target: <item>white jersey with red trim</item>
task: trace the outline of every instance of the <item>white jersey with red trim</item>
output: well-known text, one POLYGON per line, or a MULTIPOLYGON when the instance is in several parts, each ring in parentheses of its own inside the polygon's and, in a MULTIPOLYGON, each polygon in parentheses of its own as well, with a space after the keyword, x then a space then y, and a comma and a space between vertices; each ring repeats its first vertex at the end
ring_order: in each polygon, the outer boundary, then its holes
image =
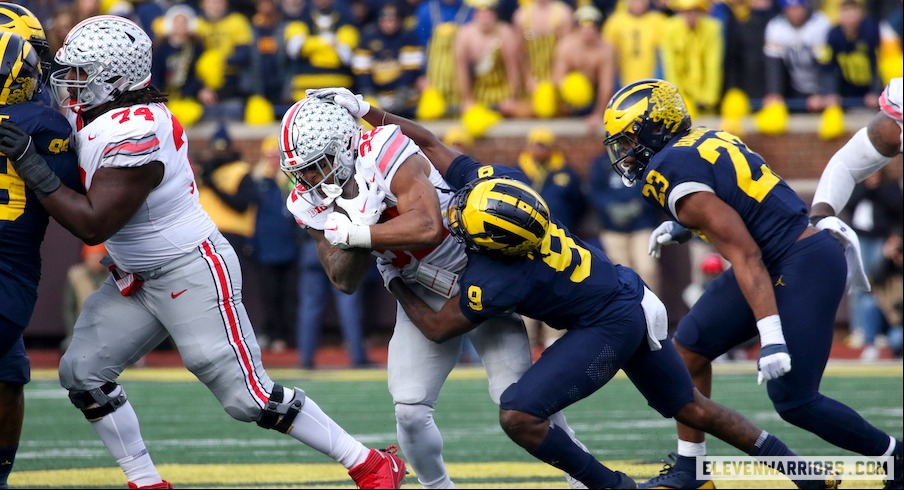
POLYGON ((904 123, 902 115, 902 111, 904 111, 904 94, 902 94, 904 83, 904 78, 899 77, 891 79, 879 98, 879 104, 882 111, 891 118, 895 120, 902 129, 902 133, 900 139, 899 151, 904 151, 904 123))
MULTIPOLYGON (((426 158, 415 143, 403 134, 398 125, 384 125, 364 133, 360 139, 355 170, 371 182, 376 182, 385 193, 386 209, 379 221, 384 222, 399 216, 396 206, 399 201, 390 189, 392 180, 400 166, 412 155, 419 154, 426 158)), ((432 164, 429 179, 436 189, 443 214, 445 239, 437 246, 413 251, 374 250, 373 254, 390 262, 401 270, 404 278, 413 277, 419 260, 458 273, 465 267, 467 260, 464 248, 448 231, 448 221, 445 213, 454 192, 432 164)), ((287 207, 300 225, 323 231, 327 215, 334 210, 334 203, 327 206, 315 205, 300 196, 306 190, 299 186, 291 192, 287 200, 287 207)))
POLYGON ((108 254, 120 268, 132 272, 153 270, 193 250, 213 233, 216 227, 200 204, 192 170, 188 157, 188 140, 181 125, 163 103, 114 108, 83 126, 76 113, 70 112, 70 120, 75 130, 74 137, 85 188, 90 189, 94 174, 102 167, 124 168, 141 166, 156 161, 164 164, 164 177, 131 219, 105 243, 108 254))

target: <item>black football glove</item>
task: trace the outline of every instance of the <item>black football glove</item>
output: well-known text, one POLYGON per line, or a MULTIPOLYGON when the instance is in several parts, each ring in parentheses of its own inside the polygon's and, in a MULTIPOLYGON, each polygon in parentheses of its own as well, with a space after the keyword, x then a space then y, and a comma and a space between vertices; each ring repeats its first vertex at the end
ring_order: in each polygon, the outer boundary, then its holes
POLYGON ((37 152, 31 137, 8 119, 0 122, 0 153, 5 154, 11 163, 15 171, 40 199, 45 198, 60 187, 61 181, 37 152))
POLYGON ((0 152, 4 153, 9 159, 14 161, 23 159, 29 153, 34 153, 34 149, 31 137, 17 126, 9 120, 0 121, 0 152))

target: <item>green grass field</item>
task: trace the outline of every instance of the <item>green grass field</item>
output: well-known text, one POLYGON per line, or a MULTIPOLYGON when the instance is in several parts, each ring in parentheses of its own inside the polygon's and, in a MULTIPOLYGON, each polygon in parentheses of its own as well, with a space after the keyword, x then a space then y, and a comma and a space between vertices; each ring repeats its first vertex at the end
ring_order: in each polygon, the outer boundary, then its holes
MULTIPOLYGON (((342 467, 325 456, 284 435, 231 420, 208 391, 184 369, 130 369, 120 378, 139 416, 145 441, 163 476, 181 488, 355 488, 342 467)), ((435 415, 445 441, 444 457, 459 488, 567 488, 560 471, 537 461, 511 442, 498 425, 497 410, 487 396, 485 374, 481 368, 458 368, 444 386, 435 415)), ((125 478, 90 426, 60 388, 54 370, 36 370, 33 382, 26 387, 26 422, 10 486, 21 488, 125 488, 125 478)), ((651 410, 629 381, 621 374, 601 391, 565 410, 570 423, 597 458, 641 481, 658 474, 659 460, 675 449, 674 423, 651 410)), ((366 445, 379 448, 396 442, 394 418, 384 370, 334 371, 274 370, 269 375, 283 384, 302 387, 325 411, 366 445)), ((823 393, 849 404, 876 426, 900 438, 904 416, 901 362, 876 365, 832 363, 823 382, 823 393)), ((756 386, 754 364, 717 364, 713 399, 744 413, 761 427, 775 434, 801 455, 854 455, 832 447, 815 436, 787 424, 774 413, 763 386, 756 386)), ((716 482, 719 488, 793 488, 789 480, 767 482, 716 482)), ((741 455, 739 451, 711 437, 707 445, 711 455, 741 455)), ((879 482, 845 482, 841 488, 880 487, 879 482)), ((413 473, 403 488, 420 488, 413 473)))

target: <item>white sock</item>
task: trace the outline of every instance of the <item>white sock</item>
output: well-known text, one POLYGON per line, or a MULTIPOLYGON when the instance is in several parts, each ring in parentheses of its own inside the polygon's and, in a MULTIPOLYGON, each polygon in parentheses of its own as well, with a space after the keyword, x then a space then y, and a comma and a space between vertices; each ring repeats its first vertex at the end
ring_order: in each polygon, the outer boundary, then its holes
MULTIPOLYGON (((310 398, 306 398, 301 410, 294 420, 294 425, 288 435, 331 457, 350 469, 365 461, 370 450, 350 435, 334 421, 310 398)), ((284 400, 291 401, 295 391, 287 388, 284 400)))
POLYGON ((678 449, 677 451, 678 455, 687 457, 706 456, 706 445, 705 441, 700 443, 687 442, 680 439, 678 441, 678 449))
POLYGON ((887 457, 891 456, 896 446, 896 440, 894 437, 890 436, 889 435, 890 443, 886 451, 882 456, 887 457))
MULTIPOLYGON (((154 484, 163 481, 154 465, 143 441, 136 413, 130 403, 127 401, 116 410, 91 424, 106 447, 125 473, 127 480, 141 486, 154 484)), ((109 396, 116 397, 122 389, 120 385, 109 396)))
POLYGON ((426 488, 455 488, 449 476, 442 457, 443 441, 439 430, 433 418, 433 408, 427 405, 396 404, 395 409, 397 424, 397 435, 398 441, 408 463, 413 469, 417 476, 420 483, 426 488))

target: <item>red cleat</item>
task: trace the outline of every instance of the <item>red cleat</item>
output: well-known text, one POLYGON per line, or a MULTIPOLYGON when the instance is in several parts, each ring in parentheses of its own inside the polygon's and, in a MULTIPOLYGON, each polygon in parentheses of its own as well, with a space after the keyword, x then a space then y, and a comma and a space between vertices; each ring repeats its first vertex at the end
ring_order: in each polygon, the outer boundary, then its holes
POLYGON ((128 482, 128 488, 131 489, 173 489, 172 484, 164 480, 161 482, 145 486, 139 486, 132 482, 128 482))
POLYGON ((393 445, 381 450, 371 449, 366 460, 349 471, 349 475, 360 489, 399 489, 406 473, 406 462, 394 454, 398 451, 397 446, 393 445))

